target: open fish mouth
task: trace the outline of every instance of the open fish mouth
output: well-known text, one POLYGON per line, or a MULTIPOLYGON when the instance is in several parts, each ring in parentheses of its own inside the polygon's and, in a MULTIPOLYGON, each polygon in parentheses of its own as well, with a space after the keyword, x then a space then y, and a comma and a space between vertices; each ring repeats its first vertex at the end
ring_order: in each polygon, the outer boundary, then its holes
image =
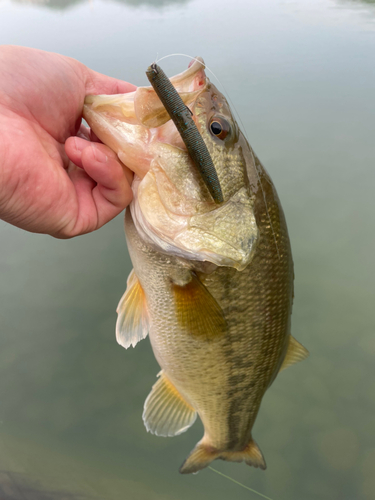
MULTIPOLYGON (((154 143, 163 142, 186 151, 186 148, 167 111, 152 87, 139 87, 136 91, 124 94, 110 95, 86 95, 83 116, 99 139, 110 147, 118 156, 123 163, 141 178, 146 174, 155 155, 154 143)), ((208 80, 204 71, 205 66, 202 58, 197 58, 185 71, 171 78, 170 80, 186 106, 192 106, 199 95, 205 88, 208 80)))

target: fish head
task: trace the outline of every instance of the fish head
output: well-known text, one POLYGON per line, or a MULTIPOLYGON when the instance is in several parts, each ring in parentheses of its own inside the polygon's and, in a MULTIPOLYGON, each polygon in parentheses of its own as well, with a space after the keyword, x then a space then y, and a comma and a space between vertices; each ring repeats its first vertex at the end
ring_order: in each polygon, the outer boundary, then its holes
POLYGON ((241 271, 248 265, 253 256, 258 238, 258 229, 254 212, 255 190, 249 167, 251 162, 250 147, 238 127, 226 99, 209 80, 205 73, 203 60, 197 57, 185 72, 170 79, 186 106, 191 110, 194 121, 208 149, 217 173, 224 199, 220 205, 214 202, 177 129, 152 87, 140 87, 135 92, 114 96, 88 96, 85 101, 84 117, 97 136, 117 153, 120 160, 135 173, 132 187, 134 195, 130 208, 135 226, 140 236, 158 251, 177 256, 189 261, 206 261, 219 266, 229 266, 241 271))

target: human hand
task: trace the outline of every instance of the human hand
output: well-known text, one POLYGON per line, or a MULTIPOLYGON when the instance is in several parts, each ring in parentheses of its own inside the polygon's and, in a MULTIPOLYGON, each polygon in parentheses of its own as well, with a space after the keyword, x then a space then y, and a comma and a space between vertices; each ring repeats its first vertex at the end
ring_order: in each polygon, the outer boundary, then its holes
POLYGON ((14 225, 32 232, 45 233, 60 238, 68 238, 96 230, 121 212, 132 200, 131 188, 132 172, 120 163, 115 153, 99 142, 81 122, 84 97, 88 94, 107 94, 124 93, 136 90, 134 85, 105 76, 90 69, 74 59, 52 53, 17 46, 0 46, 0 181, 0 218, 14 225))

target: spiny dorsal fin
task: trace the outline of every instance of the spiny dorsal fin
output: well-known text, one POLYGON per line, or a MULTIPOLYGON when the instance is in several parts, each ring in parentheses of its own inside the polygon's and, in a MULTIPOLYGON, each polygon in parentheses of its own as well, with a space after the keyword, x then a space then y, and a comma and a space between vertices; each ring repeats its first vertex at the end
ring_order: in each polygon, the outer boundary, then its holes
POLYGON ((217 302, 207 289, 194 274, 190 282, 183 286, 173 284, 175 302, 177 319, 179 324, 183 329, 188 331, 193 337, 208 340, 212 340, 224 334, 227 330, 227 326, 223 311, 217 302))
POLYGON ((116 341, 126 349, 131 345, 134 347, 141 340, 147 336, 149 327, 149 323, 145 300, 145 294, 133 269, 127 279, 127 288, 118 305, 117 310, 118 316, 116 326, 116 341))
POLYGON ((187 430, 196 421, 196 411, 185 400, 161 370, 160 377, 153 387, 144 404, 143 420, 147 430, 153 434, 161 436, 175 436, 187 430))
POLYGON ((289 339, 289 343, 286 355, 282 364, 280 370, 281 371, 290 366, 296 363, 305 359, 309 356, 309 353, 305 347, 301 344, 291 335, 290 335, 289 339))

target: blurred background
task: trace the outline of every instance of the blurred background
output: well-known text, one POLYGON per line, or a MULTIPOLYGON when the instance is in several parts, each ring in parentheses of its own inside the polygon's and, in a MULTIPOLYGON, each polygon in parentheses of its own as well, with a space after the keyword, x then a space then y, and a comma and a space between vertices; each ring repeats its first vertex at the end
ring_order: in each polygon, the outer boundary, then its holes
MULTIPOLYGON (((144 70, 156 59, 175 52, 202 56, 221 82, 239 113, 249 141, 274 180, 286 214, 295 262, 295 301, 292 323, 292 333, 311 353, 310 359, 283 372, 265 396, 253 433, 269 464, 265 473, 242 464, 215 462, 213 467, 275 500, 371 500, 375 498, 375 268, 374 264, 375 96, 375 2, 355 0, 70 0, 0 0, 0 43, 34 47, 74 57, 95 70, 140 85, 148 85, 144 70)), ((0 221, 0 496, 1 500, 58 499, 201 500, 248 499, 257 497, 209 470, 187 477, 179 475, 178 468, 203 433, 200 422, 186 433, 174 438, 158 438, 147 433, 141 419, 143 403, 159 371, 147 339, 127 352, 115 343, 116 306, 125 288, 130 267, 121 215, 98 232, 67 241, 27 233, 0 221)), ((161 65, 169 76, 184 70, 190 61, 185 57, 166 58, 161 65)))

